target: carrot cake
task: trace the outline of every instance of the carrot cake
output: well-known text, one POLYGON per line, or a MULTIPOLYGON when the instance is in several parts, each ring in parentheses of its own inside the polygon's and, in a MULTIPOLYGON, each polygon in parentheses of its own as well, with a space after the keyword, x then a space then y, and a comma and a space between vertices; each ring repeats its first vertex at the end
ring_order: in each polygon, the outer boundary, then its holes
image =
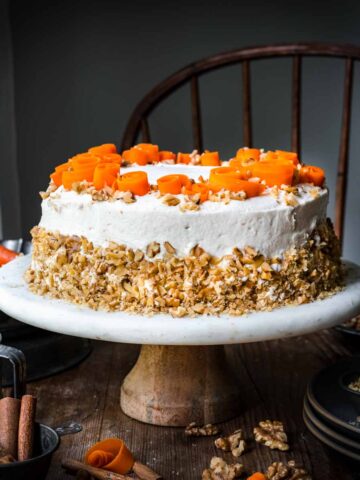
POLYGON ((342 274, 339 246, 330 221, 325 217, 329 197, 322 168, 302 164, 295 153, 277 150, 265 152, 259 149, 241 148, 230 161, 221 161, 218 152, 175 153, 160 150, 155 144, 140 144, 119 154, 113 144, 104 144, 77 155, 55 168, 47 191, 42 193, 42 215, 39 225, 32 229, 33 249, 31 265, 25 276, 31 289, 35 293, 112 311, 123 310, 147 314, 165 312, 176 316, 225 313, 238 315, 251 311, 269 310, 284 305, 307 303, 335 292, 341 286, 342 274))

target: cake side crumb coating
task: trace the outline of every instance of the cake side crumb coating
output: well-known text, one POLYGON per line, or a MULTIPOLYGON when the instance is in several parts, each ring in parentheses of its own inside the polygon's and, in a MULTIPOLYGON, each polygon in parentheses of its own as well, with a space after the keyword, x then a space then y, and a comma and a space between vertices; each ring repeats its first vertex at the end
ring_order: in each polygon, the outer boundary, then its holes
POLYGON ((153 242, 148 245, 146 253, 113 243, 105 247, 95 246, 84 237, 68 236, 36 227, 32 231, 34 249, 31 266, 26 274, 26 279, 32 292, 107 311, 126 311, 151 315, 158 312, 169 313, 175 316, 206 314, 219 315, 223 313, 238 315, 254 311, 263 311, 286 305, 303 304, 331 295, 341 288, 343 275, 338 242, 331 223, 328 219, 318 225, 304 245, 288 250, 278 257, 267 257, 249 246, 241 250, 235 248, 231 253, 220 258, 212 256, 198 246, 194 247, 186 257, 177 257, 175 248, 167 241, 163 245, 153 242), (157 257, 161 248, 166 250, 165 255, 157 257))

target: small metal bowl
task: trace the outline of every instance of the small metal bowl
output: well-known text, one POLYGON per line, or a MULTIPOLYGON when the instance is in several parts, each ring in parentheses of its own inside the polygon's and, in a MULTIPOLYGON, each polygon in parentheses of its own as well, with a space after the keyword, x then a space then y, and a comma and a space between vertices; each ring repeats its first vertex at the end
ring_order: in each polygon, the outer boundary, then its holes
POLYGON ((49 469, 52 456, 57 449, 60 443, 60 438, 56 431, 48 426, 37 423, 35 427, 34 457, 26 461, 0 465, 0 480, 45 480, 47 474, 49 469))

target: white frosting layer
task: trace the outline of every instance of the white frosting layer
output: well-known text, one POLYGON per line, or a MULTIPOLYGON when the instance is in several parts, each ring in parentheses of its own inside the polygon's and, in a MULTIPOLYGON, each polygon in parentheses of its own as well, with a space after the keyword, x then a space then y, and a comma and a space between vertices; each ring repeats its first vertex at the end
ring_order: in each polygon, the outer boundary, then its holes
MULTIPOLYGON (((66 191, 61 188, 42 202, 42 216, 39 226, 49 231, 58 232, 64 235, 84 236, 96 245, 105 246, 111 241, 145 251, 148 244, 154 241, 162 244, 167 240, 176 249, 178 257, 187 255, 192 247, 198 244, 211 254, 220 257, 231 252, 234 247, 242 248, 250 246, 267 256, 277 256, 289 248, 298 246, 304 243, 317 224, 326 217, 328 194, 327 189, 319 189, 319 195, 315 198, 308 192, 315 187, 303 185, 297 198, 298 205, 293 207, 277 202, 270 194, 241 201, 231 201, 228 205, 209 201, 202 204, 200 210, 182 212, 179 208, 165 205, 153 193, 137 198, 136 202, 128 204, 120 200, 112 201, 93 201, 89 194, 78 194, 73 191, 66 191)), ((159 176, 173 172, 184 173, 196 179, 201 175, 206 179, 211 168, 185 166, 163 165, 159 167, 131 167, 125 171, 142 169, 148 171, 150 183, 154 183, 159 176)))

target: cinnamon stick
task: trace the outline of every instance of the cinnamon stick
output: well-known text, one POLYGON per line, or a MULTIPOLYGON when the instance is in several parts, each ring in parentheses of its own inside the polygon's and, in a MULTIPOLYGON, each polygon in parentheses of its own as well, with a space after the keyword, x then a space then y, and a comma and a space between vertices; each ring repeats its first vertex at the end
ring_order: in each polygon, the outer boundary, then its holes
POLYGON ((18 431, 20 408, 20 400, 10 397, 6 397, 0 400, 0 445, 2 452, 2 456, 10 454, 13 458, 17 458, 18 444, 18 431))
POLYGON ((18 460, 23 461, 31 458, 33 453, 34 433, 35 420, 36 408, 36 398, 31 395, 24 395, 21 400, 20 416, 19 420, 18 441, 18 460))
POLYGON ((76 475, 76 480, 91 480, 93 477, 87 471, 83 470, 79 470, 76 475))
POLYGON ((95 478, 99 480, 139 480, 138 477, 132 477, 115 473, 102 469, 96 468, 78 461, 69 459, 71 460, 66 460, 62 462, 62 467, 67 470, 77 472, 80 470, 87 472, 95 478))
POLYGON ((133 470, 138 477, 143 480, 157 480, 162 479, 162 476, 158 474, 151 469, 147 466, 137 461, 136 460, 133 466, 133 470))

